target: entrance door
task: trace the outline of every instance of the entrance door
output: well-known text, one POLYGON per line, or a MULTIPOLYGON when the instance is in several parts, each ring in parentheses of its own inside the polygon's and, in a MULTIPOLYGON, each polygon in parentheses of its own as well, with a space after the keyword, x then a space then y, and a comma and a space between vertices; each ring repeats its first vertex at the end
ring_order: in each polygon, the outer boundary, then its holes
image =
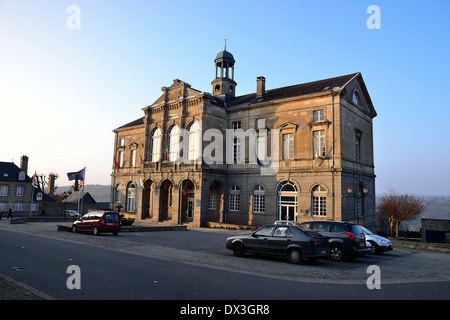
POLYGON ((291 181, 286 181, 280 185, 278 192, 278 210, 277 219, 280 220, 296 221, 297 216, 298 196, 298 192, 296 187, 291 181))
POLYGON ((295 205, 293 205, 281 204, 280 209, 280 213, 279 220, 295 221, 296 212, 296 208, 295 205))

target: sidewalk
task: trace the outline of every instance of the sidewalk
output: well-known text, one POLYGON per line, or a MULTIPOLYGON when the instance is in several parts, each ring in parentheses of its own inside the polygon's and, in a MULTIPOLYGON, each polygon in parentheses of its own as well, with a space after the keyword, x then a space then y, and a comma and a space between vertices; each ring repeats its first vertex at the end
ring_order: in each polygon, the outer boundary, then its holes
POLYGON ((0 300, 54 300, 54 298, 46 294, 24 284, 14 280, 4 275, 0 274, 0 300))

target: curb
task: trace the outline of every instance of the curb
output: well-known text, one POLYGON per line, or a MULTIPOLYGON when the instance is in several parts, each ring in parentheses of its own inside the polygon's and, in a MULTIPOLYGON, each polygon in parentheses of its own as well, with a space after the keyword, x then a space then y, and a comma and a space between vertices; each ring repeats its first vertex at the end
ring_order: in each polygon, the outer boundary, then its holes
POLYGON ((0 273, 0 287, 1 289, 0 300, 56 300, 55 298, 49 295, 27 285, 0 273))

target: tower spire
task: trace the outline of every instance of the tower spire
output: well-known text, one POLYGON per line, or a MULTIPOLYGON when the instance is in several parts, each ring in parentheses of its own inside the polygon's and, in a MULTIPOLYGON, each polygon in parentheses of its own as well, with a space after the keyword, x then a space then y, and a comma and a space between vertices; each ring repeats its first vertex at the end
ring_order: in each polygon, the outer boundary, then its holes
POLYGON ((224 39, 225 44, 224 49, 224 51, 226 51, 227 39, 224 39))

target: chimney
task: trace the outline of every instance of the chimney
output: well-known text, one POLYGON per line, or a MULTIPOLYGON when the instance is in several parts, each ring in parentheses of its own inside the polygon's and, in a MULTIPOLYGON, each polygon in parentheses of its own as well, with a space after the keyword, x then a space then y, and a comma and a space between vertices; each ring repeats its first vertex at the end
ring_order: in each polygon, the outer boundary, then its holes
POLYGON ((263 96, 265 93, 265 77, 261 76, 259 77, 257 77, 257 89, 256 96, 259 97, 263 96))
POLYGON ((21 157, 20 168, 25 174, 26 175, 27 175, 28 165, 28 157, 25 155, 24 155, 21 157))
POLYGON ((49 176, 48 181, 48 185, 47 194, 52 197, 54 196, 55 186, 55 181, 57 177, 55 174, 50 173, 49 176))

